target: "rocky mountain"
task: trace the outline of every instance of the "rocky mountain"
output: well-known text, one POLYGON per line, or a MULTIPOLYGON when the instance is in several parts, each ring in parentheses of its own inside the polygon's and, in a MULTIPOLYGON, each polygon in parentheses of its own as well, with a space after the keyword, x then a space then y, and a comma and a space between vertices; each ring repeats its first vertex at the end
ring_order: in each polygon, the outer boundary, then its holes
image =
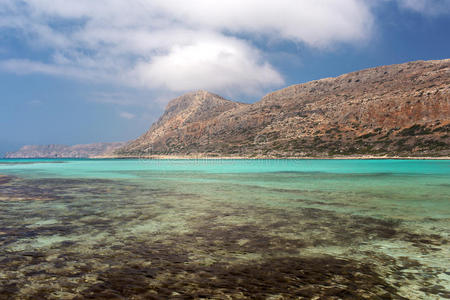
POLYGON ((125 148, 118 149, 118 152, 124 154, 132 153, 138 155, 142 153, 152 153, 153 150, 157 153, 179 153, 174 149, 178 149, 178 143, 183 141, 183 143, 194 147, 199 138, 205 138, 206 129, 204 126, 211 123, 222 114, 227 111, 233 111, 240 107, 244 107, 248 105, 241 103, 229 101, 217 95, 204 91, 199 91, 188 93, 169 102, 163 114, 156 123, 152 125, 149 131, 137 139, 127 144, 125 148))
POLYGON ((62 145, 28 145, 24 146, 16 152, 11 152, 6 154, 5 158, 87 158, 96 156, 100 156, 106 153, 110 153, 116 149, 125 145, 122 141, 117 143, 105 143, 83 144, 76 145, 72 146, 62 145))
POLYGON ((352 155, 423 156, 450 156, 450 59, 434 61, 420 61, 368 69, 347 74, 334 78, 328 78, 291 86, 267 95, 253 105, 233 102, 216 95, 203 91, 186 94, 169 102, 163 115, 145 134, 113 152, 117 156, 188 155, 269 157, 286 157, 352 155))

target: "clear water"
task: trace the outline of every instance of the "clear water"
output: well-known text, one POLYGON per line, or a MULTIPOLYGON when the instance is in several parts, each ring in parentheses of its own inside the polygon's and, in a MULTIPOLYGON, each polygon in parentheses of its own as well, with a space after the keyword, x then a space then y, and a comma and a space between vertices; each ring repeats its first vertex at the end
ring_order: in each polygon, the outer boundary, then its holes
POLYGON ((34 299, 40 297, 50 299, 121 299, 179 298, 250 299, 334 299, 435 299, 450 298, 450 249, 449 245, 450 217, 450 160, 407 160, 0 160, 0 227, 0 299, 34 299))

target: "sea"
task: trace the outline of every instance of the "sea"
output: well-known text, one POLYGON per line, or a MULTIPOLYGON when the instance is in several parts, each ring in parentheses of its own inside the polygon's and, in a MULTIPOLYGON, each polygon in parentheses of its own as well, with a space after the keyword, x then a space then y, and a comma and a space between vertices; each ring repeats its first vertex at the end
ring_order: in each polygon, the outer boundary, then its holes
POLYGON ((175 160, 113 159, 0 159, 0 299, 440 299, 450 299, 450 160, 384 160, 183 159, 175 160))

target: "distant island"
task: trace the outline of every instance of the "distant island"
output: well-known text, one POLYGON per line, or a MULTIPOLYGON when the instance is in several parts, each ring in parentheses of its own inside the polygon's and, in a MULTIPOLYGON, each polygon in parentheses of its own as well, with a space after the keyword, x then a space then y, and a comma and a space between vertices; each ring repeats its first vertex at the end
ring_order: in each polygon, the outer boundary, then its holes
POLYGON ((105 154, 125 145, 124 141, 115 143, 104 143, 82 144, 70 146, 66 145, 58 145, 54 144, 50 145, 28 145, 21 147, 18 151, 6 153, 5 157, 8 158, 87 158, 105 154))
MULTIPOLYGON (((432 61, 420 61, 388 66, 383 66, 350 73, 334 78, 328 78, 291 86, 264 96, 261 100, 252 104, 231 101, 206 91, 191 92, 170 101, 161 117, 140 137, 125 144, 116 144, 105 147, 93 148, 86 147, 70 157, 108 157, 112 158, 145 157, 153 158, 190 157, 291 158, 316 157, 450 157, 450 59, 432 61)), ((8 154, 7 157, 32 157, 36 152, 41 157, 62 157, 71 153, 71 148, 55 149, 48 156, 28 146, 17 152, 8 154)))

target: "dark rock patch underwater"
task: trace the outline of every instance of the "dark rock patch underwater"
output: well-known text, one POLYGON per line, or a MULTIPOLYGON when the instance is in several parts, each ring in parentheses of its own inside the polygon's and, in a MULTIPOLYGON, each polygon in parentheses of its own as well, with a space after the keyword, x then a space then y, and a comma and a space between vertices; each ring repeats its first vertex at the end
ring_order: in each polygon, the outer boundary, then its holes
MULTIPOLYGON (((377 242, 406 245, 411 249, 424 255, 440 254, 448 242, 443 235, 412 231, 399 220, 341 213, 329 209, 313 207, 279 208, 253 202, 243 203, 214 201, 192 191, 154 187, 122 180, 68 179, 24 179, 16 177, 0 177, 0 192, 7 200, 0 201, 0 299, 282 299, 408 299, 401 287, 408 284, 417 285, 422 298, 450 298, 449 290, 437 279, 447 271, 442 268, 432 268, 413 257, 388 255, 377 246, 377 242)), ((320 201, 315 201, 312 205, 321 205, 320 201)))

